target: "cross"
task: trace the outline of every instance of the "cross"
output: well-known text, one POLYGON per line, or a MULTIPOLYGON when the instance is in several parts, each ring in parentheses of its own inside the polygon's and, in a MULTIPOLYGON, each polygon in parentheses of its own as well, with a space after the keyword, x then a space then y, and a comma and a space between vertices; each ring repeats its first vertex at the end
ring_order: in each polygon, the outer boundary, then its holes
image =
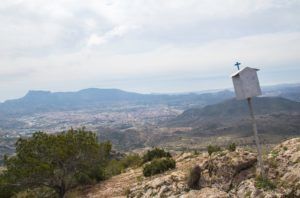
POLYGON ((242 64, 238 62, 236 62, 235 65, 238 69, 239 71, 240 69, 240 67, 238 67, 242 64))

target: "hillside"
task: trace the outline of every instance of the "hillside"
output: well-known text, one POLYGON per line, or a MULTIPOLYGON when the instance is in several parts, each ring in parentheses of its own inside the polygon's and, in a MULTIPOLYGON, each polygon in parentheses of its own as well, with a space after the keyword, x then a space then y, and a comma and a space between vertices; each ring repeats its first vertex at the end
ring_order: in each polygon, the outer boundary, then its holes
POLYGON ((176 169, 148 178, 143 177, 141 168, 133 169, 129 169, 123 173, 99 184, 74 191, 73 194, 82 197, 94 198, 99 197, 103 198, 120 197, 166 197, 184 197, 182 198, 205 197, 213 198, 218 197, 233 197, 242 198, 247 197, 251 198, 260 197, 300 197, 300 177, 299 173, 300 167, 300 138, 294 138, 286 141, 274 147, 268 155, 265 155, 265 166, 267 171, 268 179, 272 184, 270 187, 261 185, 260 181, 256 179, 257 171, 256 154, 252 151, 247 150, 239 147, 236 151, 230 152, 226 150, 212 154, 211 161, 207 153, 196 154, 188 153, 184 153, 174 156, 177 162, 176 169), (187 185, 187 179, 191 168, 198 164, 201 169, 201 175, 199 183, 200 190, 192 190, 187 185), (212 164, 212 173, 210 177, 208 167, 212 164))
POLYGON ((300 85, 298 84, 281 84, 283 85, 279 85, 263 87, 263 95, 266 96, 276 96, 285 98, 296 101, 300 102, 300 85))
MULTIPOLYGON (((150 142, 154 145, 162 145, 170 149, 179 150, 183 148, 188 149, 203 149, 209 144, 225 145, 233 141, 243 145, 253 144, 252 131, 252 125, 246 100, 245 101, 228 100, 214 105, 209 105, 203 108, 192 108, 185 111, 176 117, 165 122, 161 126, 162 130, 152 135, 150 142)), ((255 99, 253 104, 257 122, 258 132, 262 142, 266 144, 275 144, 287 138, 295 137, 300 135, 299 131, 300 127, 300 103, 286 99, 273 97, 260 97, 255 99)))
MULTIPOLYGON (((213 120, 218 119, 219 121, 226 120, 230 120, 239 119, 243 117, 249 117, 249 111, 247 101, 243 100, 232 99, 213 105, 209 105, 202 108, 195 108, 189 109, 185 111, 167 124, 169 126, 194 126, 205 121, 213 120)), ((300 103, 286 99, 282 98, 274 97, 259 97, 253 99, 253 104, 255 115, 261 115, 286 113, 287 114, 300 113, 300 103)))

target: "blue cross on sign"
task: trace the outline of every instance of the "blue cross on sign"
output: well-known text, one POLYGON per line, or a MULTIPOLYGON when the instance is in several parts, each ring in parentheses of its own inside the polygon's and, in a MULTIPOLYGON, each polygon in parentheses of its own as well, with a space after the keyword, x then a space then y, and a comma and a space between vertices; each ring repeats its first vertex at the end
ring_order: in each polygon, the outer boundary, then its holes
POLYGON ((238 62, 236 62, 235 65, 238 69, 239 71, 240 69, 240 67, 238 67, 242 64, 238 62))

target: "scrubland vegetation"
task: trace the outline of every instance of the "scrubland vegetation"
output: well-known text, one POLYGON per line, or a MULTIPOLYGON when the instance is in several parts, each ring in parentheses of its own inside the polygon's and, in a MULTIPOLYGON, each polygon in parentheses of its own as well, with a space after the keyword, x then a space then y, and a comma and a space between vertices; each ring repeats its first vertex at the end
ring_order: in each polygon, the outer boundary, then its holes
POLYGON ((110 153, 113 145, 109 142, 99 142, 95 133, 86 130, 84 128, 76 130, 71 129, 65 132, 59 133, 52 135, 41 132, 35 132, 31 138, 24 139, 20 138, 16 144, 16 155, 10 157, 4 156, 4 162, 6 169, 2 171, 0 178, 0 191, 1 197, 10 197, 19 192, 26 192, 28 196, 34 193, 45 193, 45 196, 52 196, 56 194, 60 197, 63 197, 65 193, 71 189, 80 185, 92 184, 106 179, 112 176, 120 173, 126 168, 130 166, 139 166, 141 163, 141 158, 137 155, 129 155, 120 160, 111 159, 110 153))
POLYGON ((134 168, 143 166, 144 176, 149 176, 166 171, 175 167, 175 162, 171 157, 170 153, 158 148, 147 151, 141 158, 138 154, 130 154, 126 155, 120 159, 116 158, 111 154, 112 146, 111 142, 99 142, 96 134, 90 131, 86 131, 84 127, 77 130, 71 129, 62 133, 50 134, 39 132, 34 133, 32 137, 24 139, 20 138, 16 143, 16 155, 10 156, 4 156, 4 163, 5 167, 0 174, 0 193, 1 197, 11 197, 16 195, 28 197, 35 197, 35 195, 43 195, 43 197, 63 197, 70 190, 82 185, 86 185, 95 184, 123 172, 130 167, 134 168))

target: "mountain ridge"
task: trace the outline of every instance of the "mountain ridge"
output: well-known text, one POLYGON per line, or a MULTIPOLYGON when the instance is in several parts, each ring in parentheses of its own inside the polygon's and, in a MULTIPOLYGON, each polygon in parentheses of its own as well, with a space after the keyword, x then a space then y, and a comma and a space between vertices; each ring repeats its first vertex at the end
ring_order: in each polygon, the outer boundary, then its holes
MULTIPOLYGON (((172 120, 170 122, 168 125, 185 126, 189 126, 196 122, 201 120, 222 118, 223 120, 228 119, 236 119, 236 117, 249 117, 249 111, 248 106, 246 101, 239 101, 235 99, 231 99, 220 103, 206 106, 202 108, 193 108, 186 110, 181 114, 172 120)), ((253 99, 253 105, 254 111, 256 115, 260 115, 278 113, 300 113, 300 103, 295 101, 279 97, 258 97, 253 99)))
POLYGON ((0 103, 0 113, 8 115, 20 115, 51 111, 63 111, 104 107, 116 105, 132 104, 151 105, 163 104, 173 106, 186 106, 194 103, 199 106, 218 102, 228 98, 233 98, 233 93, 229 91, 223 91, 215 93, 193 94, 194 93, 186 94, 171 95, 165 94, 142 94, 133 92, 129 92, 118 89, 107 89, 89 88, 73 92, 65 92, 35 91, 29 91, 25 96, 18 99, 9 100, 2 103, 0 103))

